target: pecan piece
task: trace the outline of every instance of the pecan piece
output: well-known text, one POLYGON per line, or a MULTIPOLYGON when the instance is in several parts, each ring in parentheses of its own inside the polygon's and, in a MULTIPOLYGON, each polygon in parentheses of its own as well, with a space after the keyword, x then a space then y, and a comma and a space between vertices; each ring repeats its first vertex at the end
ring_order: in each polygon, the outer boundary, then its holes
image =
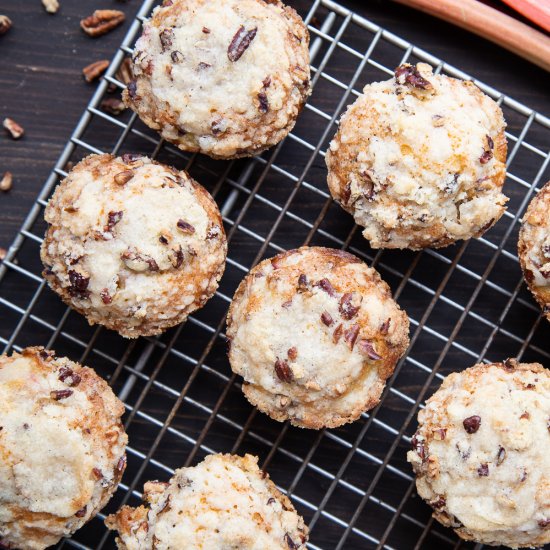
POLYGON ((0 191, 6 192, 10 190, 12 188, 13 180, 12 172, 6 171, 0 181, 0 191))
POLYGON ((12 22, 10 18, 8 16, 4 15, 0 15, 0 35, 2 35, 9 31, 12 26, 12 22))
POLYGON ((362 300, 362 296, 356 292, 351 293, 345 293, 341 298, 339 304, 339 311, 343 319, 350 320, 358 314, 362 300))
POLYGON ((293 541, 294 540, 290 537, 289 533, 285 533, 285 541, 289 549, 290 550, 297 550, 299 549, 299 545, 293 541))
POLYGON ((323 278, 314 285, 317 286, 330 295, 328 296, 334 297, 336 296, 336 292, 334 288, 328 279, 324 278, 323 278))
POLYGON ((81 381, 81 376, 77 373, 76 373, 71 369, 67 367, 60 367, 59 373, 58 380, 67 384, 68 386, 73 387, 77 386, 81 381))
POLYGON ((87 289, 91 277, 87 277, 78 272, 74 270, 70 270, 68 271, 70 286, 69 284, 68 291, 71 296, 83 299, 88 298, 90 293, 87 289))
POLYGON ((22 126, 10 118, 5 118, 3 121, 3 126, 14 140, 20 139, 24 134, 24 130, 22 126))
POLYGON ((422 437, 415 434, 411 440, 412 449, 416 452, 423 462, 427 458, 427 454, 425 445, 422 437))
POLYGON ((147 270, 152 271, 158 271, 159 269, 158 265, 154 259, 149 256, 141 254, 134 249, 129 249, 122 253, 121 258, 128 269, 138 272, 142 272, 147 270))
POLYGON ((176 64, 181 63, 185 60, 184 56, 180 51, 176 50, 175 50, 171 52, 171 58, 172 62, 176 64))
POLYGON ((107 305, 111 303, 112 303, 112 297, 109 292, 107 288, 105 288, 101 290, 100 295, 101 298, 103 303, 107 305))
POLYGON ((341 324, 339 324, 336 328, 333 334, 333 343, 336 344, 338 343, 342 335, 343 331, 343 325, 341 324))
POLYGON ((205 27, 204 28, 203 26, 202 31, 205 34, 209 34, 211 32, 209 28, 205 27))
POLYGON ((379 360, 383 358, 376 351, 371 341, 364 339, 360 339, 357 343, 358 348, 360 352, 366 355, 372 360, 379 360))
POLYGON ((489 467, 487 463, 482 463, 477 470, 478 476, 483 477, 487 477, 489 474, 489 467))
POLYGON ((50 392, 50 397, 55 400, 58 401, 65 399, 69 397, 73 394, 73 391, 68 389, 63 389, 65 390, 54 390, 50 392))
POLYGON ((348 329, 344 330, 344 340, 348 346, 351 352, 353 350, 356 340, 357 340, 360 328, 358 324, 354 324, 348 329))
POLYGON ((181 219, 179 219, 176 224, 178 229, 180 229, 183 233, 188 234, 194 234, 195 230, 194 226, 185 221, 181 219))
POLYGON ((125 16, 123 12, 119 10, 113 10, 105 9, 103 10, 95 10, 93 14, 81 20, 80 25, 83 31, 87 34, 92 37, 100 36, 109 32, 124 22, 125 16))
MULTIPOLYGON (((132 170, 125 170, 125 171, 118 173, 114 176, 114 181, 119 185, 123 185, 125 184, 133 178, 134 174, 132 170)), ((124 156, 123 159, 124 161, 124 156)))
POLYGON ((264 114, 268 112, 269 110, 269 104, 267 96, 265 92, 259 92, 257 96, 259 104, 259 111, 264 114))
POLYGON ((123 216, 123 211, 112 211, 108 213, 108 221, 107 225, 105 229, 106 231, 111 232, 116 224, 120 222, 123 216))
POLYGON ((550 518, 546 518, 538 521, 538 525, 541 529, 545 529, 549 527, 550 525, 550 518))
POLYGON ((277 359, 274 366, 277 377, 282 381, 288 383, 293 380, 293 374, 286 360, 277 359))
POLYGON ((244 26, 241 26, 235 34, 231 42, 228 47, 227 52, 228 59, 232 62, 238 61, 250 45, 257 32, 257 26, 247 31, 244 26))
POLYGON ((422 76, 416 67, 409 64, 403 64, 395 69, 395 75, 396 81, 400 84, 408 84, 416 88, 424 90, 431 90, 433 87, 431 83, 422 76))
POLYGON ((137 94, 137 84, 136 80, 131 80, 131 81, 127 83, 127 91, 130 98, 134 100, 139 99, 141 98, 137 94))
POLYGON ((60 6, 58 0, 42 0, 43 8, 44 6, 45 11, 51 14, 55 14, 59 9, 60 6))
POLYGON ((174 33, 172 28, 165 28, 159 33, 159 37, 162 49, 162 53, 168 51, 172 45, 174 38, 174 33))
POLYGON ((308 279, 306 275, 302 273, 298 278, 298 283, 297 288, 299 292, 303 292, 307 290, 308 290, 308 279))
POLYGON ((170 259, 171 262, 174 268, 176 269, 180 268, 183 263, 184 259, 184 254, 181 245, 176 249, 173 249, 170 259))
POLYGON ((121 99, 113 97, 109 97, 111 98, 106 98, 102 100, 100 104, 100 108, 104 111, 114 116, 118 116, 127 108, 121 99))
POLYGON ((90 83, 99 78, 105 71, 109 65, 109 61, 105 59, 93 62, 82 69, 82 73, 84 78, 87 83, 90 83))
POLYGON ((296 359, 298 355, 297 348, 293 346, 294 347, 289 348, 287 352, 287 355, 290 360, 294 360, 296 359))
POLYGON ((323 324, 329 327, 334 323, 332 316, 326 311, 324 311, 321 315, 321 320, 323 324))
POLYGON ((481 423, 481 419, 480 416, 474 415, 467 418, 463 420, 463 426, 465 430, 468 434, 472 434, 477 432, 479 428, 481 423))
POLYGON ((84 506, 82 509, 78 510, 75 514, 76 517, 81 518, 85 516, 86 515, 87 507, 88 506, 84 506))
POLYGON ((501 446, 500 445, 497 454, 497 461, 496 459, 497 466, 501 465, 502 464, 506 457, 506 449, 501 446))
POLYGON ((391 319, 392 318, 389 318, 385 321, 384 321, 380 327, 380 333, 384 335, 387 335, 389 330, 391 319))
POLYGON ((123 455, 118 461, 116 466, 115 469, 118 473, 122 473, 125 470, 127 462, 127 458, 126 455, 123 455))

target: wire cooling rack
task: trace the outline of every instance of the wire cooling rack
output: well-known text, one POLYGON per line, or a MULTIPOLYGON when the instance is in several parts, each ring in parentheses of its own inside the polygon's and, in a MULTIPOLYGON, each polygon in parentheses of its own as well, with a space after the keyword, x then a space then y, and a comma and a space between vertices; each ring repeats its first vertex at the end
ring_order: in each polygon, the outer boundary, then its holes
MULTIPOLYGON (((500 103, 508 123, 508 174, 504 192, 511 198, 506 214, 483 238, 440 249, 420 252, 371 250, 348 214, 332 202, 327 190, 324 155, 340 114, 367 82, 388 78, 399 63, 423 60, 445 74, 466 79, 470 77, 330 0, 316 0, 303 16, 310 29, 313 92, 293 132, 284 142, 256 158, 223 162, 181 152, 147 128, 128 110, 119 117, 109 116, 98 107, 111 86, 124 87, 113 75, 131 48, 154 1, 146 0, 22 227, 0 268, 0 341, 6 351, 40 344, 91 366, 107 379, 126 406, 125 424, 129 435, 128 466, 119 489, 103 513, 115 511, 122 503, 139 504, 143 483, 150 479, 168 480, 175 468, 196 463, 210 452, 255 453, 280 489, 288 494, 311 528, 311 549, 400 548, 457 548, 470 546, 430 519, 430 509, 416 496, 412 474, 405 457, 416 423, 417 410, 448 373, 466 368, 479 361, 499 360, 511 356, 550 365, 550 329, 523 284, 516 254, 519 220, 535 190, 550 178, 548 142, 550 120, 476 80, 477 86, 500 103), (92 152, 139 152, 184 169, 209 189, 221 208, 229 241, 227 268, 216 295, 184 324, 158 337, 128 341, 100 327, 89 327, 82 317, 64 306, 45 284, 40 274, 39 246, 44 232, 43 209, 56 183, 75 161, 92 152), (378 269, 411 319, 411 347, 388 383, 381 404, 354 423, 336 430, 308 431, 275 422, 248 405, 226 359, 224 321, 229 302, 240 280, 257 261, 302 244, 321 245, 347 249, 378 269)), ((63 544, 79 548, 114 548, 113 536, 105 530, 102 513, 63 544)))

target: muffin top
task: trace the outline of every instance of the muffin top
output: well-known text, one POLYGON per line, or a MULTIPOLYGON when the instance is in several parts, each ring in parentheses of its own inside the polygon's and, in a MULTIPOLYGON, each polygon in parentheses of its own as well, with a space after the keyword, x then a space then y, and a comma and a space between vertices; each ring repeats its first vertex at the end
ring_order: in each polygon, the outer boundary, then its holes
POLYGON ((420 63, 415 67, 407 64, 396 68, 394 79, 365 86, 363 93, 347 110, 327 153, 326 160, 329 171, 328 182, 332 196, 365 228, 363 234, 373 248, 403 248, 416 249, 445 246, 457 240, 481 235, 502 216, 507 198, 500 192, 505 178, 506 141, 504 133, 505 123, 499 106, 470 82, 433 74, 430 65, 420 63))
POLYGON ((45 267, 44 276, 67 303, 85 315, 91 323, 101 323, 127 337, 156 334, 182 321, 213 294, 223 271, 227 246, 220 213, 209 193, 185 173, 155 162, 145 157, 126 155, 117 158, 106 154, 89 156, 74 167, 65 180, 58 186, 45 211, 45 219, 50 224, 41 252, 45 267))
POLYGON ((434 516, 445 525, 453 527, 461 537, 487 544, 502 544, 513 547, 524 546, 540 546, 550 542, 550 430, 550 374, 538 363, 529 364, 508 360, 503 363, 477 365, 462 372, 449 375, 418 416, 419 428, 413 439, 413 449, 407 455, 416 472, 418 493, 434 508, 434 516))
POLYGON ((231 344, 229 358, 233 371, 244 377, 243 392, 251 402, 276 420, 289 420, 296 426, 312 428, 333 427, 355 420, 365 409, 373 407, 378 401, 385 382, 408 345, 408 318, 392 299, 390 289, 377 272, 352 255, 338 250, 318 247, 302 247, 265 260, 252 269, 239 286, 229 310, 227 334, 231 344))
POLYGON ((136 550, 187 548, 216 549, 235 548, 246 550, 305 550, 308 530, 287 497, 280 493, 268 476, 257 467, 258 458, 247 454, 243 457, 227 454, 217 454, 206 457, 198 466, 178 469, 169 483, 149 482, 145 484, 144 497, 148 505, 135 508, 126 506, 106 520, 108 527, 118 531, 117 545, 119 549, 136 550))
POLYGON ((0 355, 0 546, 38 550, 51 546, 63 537, 71 534, 94 516, 106 503, 116 488, 126 466, 125 449, 127 438, 120 420, 125 407, 114 395, 105 381, 92 370, 64 358, 55 357, 54 352, 37 347, 24 349, 21 354, 0 355))
POLYGON ((215 157, 227 158, 254 154, 280 141, 290 130, 309 92, 309 35, 303 22, 296 12, 278 1, 248 0, 168 0, 154 10, 151 19, 144 24, 143 34, 136 43, 133 59, 134 78, 124 95, 125 102, 150 126, 160 131, 163 136, 185 150, 202 152, 215 157))
POLYGON ((550 218, 548 214, 550 207, 550 180, 531 201, 523 219, 518 244, 518 252, 525 279, 531 291, 543 309, 546 316, 550 321, 550 218))

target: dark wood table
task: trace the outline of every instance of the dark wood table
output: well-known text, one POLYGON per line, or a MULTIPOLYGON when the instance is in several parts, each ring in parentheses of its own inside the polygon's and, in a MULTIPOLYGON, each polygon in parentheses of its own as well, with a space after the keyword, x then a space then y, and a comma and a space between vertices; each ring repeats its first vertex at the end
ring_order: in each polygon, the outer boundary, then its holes
MULTIPOLYGON (((127 2, 103 1, 61 0, 61 10, 55 15, 49 15, 42 9, 39 0, 20 2, 0 0, 0 14, 7 14, 13 21, 13 28, 0 38, 0 116, 13 118, 25 127, 25 137, 15 142, 5 135, 0 135, 0 172, 11 171, 14 177, 13 190, 0 196, 2 208, 0 230, 0 246, 5 248, 9 245, 86 105, 96 86, 84 83, 81 73, 83 67, 93 61, 112 57, 139 5, 137 0, 127 2), (89 38, 79 28, 79 20, 97 8, 114 8, 123 10, 128 16, 125 24, 109 34, 95 39, 89 38)), ((399 5, 384 0, 354 1, 344 0, 344 4, 392 31, 545 114, 550 114, 548 95, 550 80, 548 74, 527 62, 484 40, 447 24, 399 5)), ((310 4, 309 0, 296 0, 292 2, 299 10, 310 4)))

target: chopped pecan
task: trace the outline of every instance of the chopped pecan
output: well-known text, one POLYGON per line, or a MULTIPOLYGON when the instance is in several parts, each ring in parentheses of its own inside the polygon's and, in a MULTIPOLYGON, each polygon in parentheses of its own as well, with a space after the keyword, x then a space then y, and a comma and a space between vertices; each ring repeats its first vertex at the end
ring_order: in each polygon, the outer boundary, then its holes
POLYGON ((294 540, 290 537, 289 533, 285 533, 285 541, 289 549, 290 550, 299 550, 299 545, 293 541, 294 540))
POLYGON ((0 191, 6 192, 10 190, 12 188, 13 180, 12 172, 6 171, 0 181, 0 191))
POLYGON ((143 156, 143 155, 136 153, 124 153, 121 158, 124 163, 128 164, 132 164, 140 160, 143 156))
POLYGON ((92 473, 94 477, 96 480, 100 480, 103 478, 103 474, 101 470, 98 468, 94 467, 92 470, 92 473))
POLYGON ((170 260, 172 264, 175 269, 179 269, 183 263, 184 259, 184 254, 181 245, 176 249, 173 249, 170 260))
POLYGON ((71 387, 76 387, 81 381, 81 376, 77 373, 76 373, 71 369, 67 367, 60 367, 59 373, 58 380, 65 383, 71 387))
POLYGON ((357 340, 360 328, 358 324, 354 324, 349 328, 344 331, 344 340, 348 346, 350 350, 353 350, 356 340, 357 340))
POLYGON ((81 518, 85 516, 86 515, 87 507, 88 506, 84 506, 82 509, 78 510, 75 514, 76 517, 81 518))
POLYGON ((24 131, 23 127, 16 122, 10 118, 5 118, 3 121, 3 126, 9 133, 11 137, 15 140, 20 139, 24 135, 24 131))
POLYGON ((443 428, 438 428, 433 431, 433 436, 435 440, 443 441, 446 437, 447 429, 443 428))
POLYGON ((287 300, 281 304, 282 307, 286 309, 288 309, 292 304, 292 298, 288 300, 287 300))
POLYGON ((357 315, 362 301, 362 297, 357 291, 352 293, 345 293, 341 298, 339 304, 339 311, 343 319, 350 320, 357 315))
POLYGON ((142 272, 148 270, 154 272, 159 270, 158 265, 154 259, 149 256, 141 254, 135 249, 129 249, 122 253, 121 258, 128 269, 138 272, 142 272))
POLYGON ((181 219, 179 219, 176 224, 178 229, 180 229, 183 233, 188 234, 194 234, 195 230, 194 226, 185 221, 181 219))
POLYGON ((489 474, 489 467, 487 463, 481 463, 477 470, 478 476, 483 477, 487 477, 489 474))
POLYGON ((69 397, 73 394, 73 391, 68 389, 63 389, 65 390, 54 390, 50 392, 50 397, 55 400, 57 401, 65 399, 69 397))
POLYGON ((501 465, 505 459, 506 457, 506 449, 501 446, 500 445, 497 454, 497 466, 501 465))
POLYGON ((116 224, 120 222, 123 216, 123 211, 112 211, 108 213, 108 221, 107 225, 105 229, 106 231, 111 232, 116 224))
POLYGON ((324 278, 323 278, 314 285, 320 288, 332 297, 336 296, 336 292, 334 288, 328 279, 324 278))
POLYGON ((341 324, 339 324, 336 328, 333 333, 333 343, 336 344, 338 343, 342 335, 343 331, 343 325, 341 324))
POLYGON ((106 58, 102 60, 99 60, 92 63, 83 68, 82 71, 83 76, 86 82, 90 83, 99 78, 105 71, 109 67, 109 62, 106 58))
POLYGON ((235 34, 231 42, 228 47, 227 52, 228 59, 232 62, 238 61, 250 45, 257 32, 257 26, 247 31, 244 26, 241 26, 235 34))
POLYGON ((395 75, 396 81, 400 84, 408 84, 416 88, 424 90, 429 90, 433 89, 433 85, 421 75, 417 68, 409 64, 403 64, 395 69, 395 75))
POLYGON ((297 288, 299 292, 303 292, 307 290, 308 290, 308 279, 306 275, 302 273, 302 274, 299 275, 297 288))
POLYGON ((200 70, 204 70, 211 67, 212 66, 208 63, 200 61, 197 68, 200 70))
POLYGON ((137 84, 136 80, 131 80, 131 81, 127 83, 127 89, 129 97, 133 100, 139 99, 140 98, 137 94, 137 84))
POLYGON ((209 34, 211 32, 209 28, 205 27, 204 28, 203 26, 202 31, 205 34, 209 34))
POLYGON ((4 15, 0 15, 0 35, 2 35, 9 31, 12 26, 12 22, 10 18, 8 16, 4 15))
POLYGON ((116 466, 115 469, 118 473, 122 473, 125 470, 127 462, 127 458, 126 455, 123 455, 118 461, 116 466))
MULTIPOLYGON (((133 178, 134 174, 135 173, 131 170, 125 170, 125 171, 118 173, 114 176, 114 181, 119 185, 123 185, 125 184, 133 178)), ((124 156, 123 159, 124 161, 124 156)))
POLYGON ((180 51, 176 50, 175 50, 171 52, 171 58, 172 62, 176 64, 181 63, 185 60, 184 56, 180 51))
POLYGON ((68 271, 70 286, 69 284, 68 291, 71 296, 83 299, 88 298, 90 293, 87 289, 91 277, 87 277, 78 272, 74 270, 70 270, 68 271))
POLYGON ((165 28, 159 33, 159 37, 162 49, 162 53, 168 51, 171 47, 173 43, 174 37, 174 33, 172 28, 165 28))
POLYGON ((87 34, 92 37, 100 36, 109 32, 124 22, 125 16, 123 12, 118 10, 103 9, 105 10, 95 10, 93 14, 81 20, 80 25, 83 31, 87 34))
POLYGON ((411 440, 412 447, 413 449, 423 461, 427 458, 427 453, 423 437, 419 436, 416 433, 411 440))
POLYGON ((294 347, 289 348, 287 352, 287 355, 289 359, 293 361, 294 360, 296 359, 298 355, 297 348, 293 346, 294 347))
POLYGON ((446 499, 443 497, 439 497, 439 498, 429 503, 433 508, 438 509, 443 508, 446 504, 446 499))
POLYGON ((538 521, 538 526, 542 529, 547 529, 550 525, 550 518, 546 518, 538 521))
POLYGON ((265 114, 269 111, 269 104, 267 96, 265 92, 261 92, 256 96, 258 97, 259 107, 259 111, 265 114))
POLYGON ((121 99, 113 97, 109 97, 104 99, 100 102, 100 108, 104 111, 114 116, 120 115, 126 108, 125 104, 121 99))
POLYGON ((372 360, 379 360, 383 358, 376 351, 371 341, 364 339, 360 339, 357 343, 358 348, 360 352, 366 355, 372 360))
POLYGON ((391 319, 392 318, 389 318, 385 321, 384 321, 380 327, 380 333, 383 335, 387 335, 389 330, 391 319))
POLYGON ((274 366, 277 377, 282 381, 288 383, 293 380, 293 374, 286 360, 277 359, 274 366))
POLYGON ((111 303, 112 303, 112 297, 109 292, 107 288, 105 288, 101 290, 100 295, 101 298, 103 303, 107 305, 111 303))
POLYGON ((321 315, 321 320, 323 324, 329 327, 334 323, 332 316, 326 311, 324 311, 321 315))
POLYGON ((481 419, 480 416, 474 415, 467 418, 463 420, 463 426, 466 432, 470 434, 476 433, 477 432, 479 428, 481 423, 481 419))

